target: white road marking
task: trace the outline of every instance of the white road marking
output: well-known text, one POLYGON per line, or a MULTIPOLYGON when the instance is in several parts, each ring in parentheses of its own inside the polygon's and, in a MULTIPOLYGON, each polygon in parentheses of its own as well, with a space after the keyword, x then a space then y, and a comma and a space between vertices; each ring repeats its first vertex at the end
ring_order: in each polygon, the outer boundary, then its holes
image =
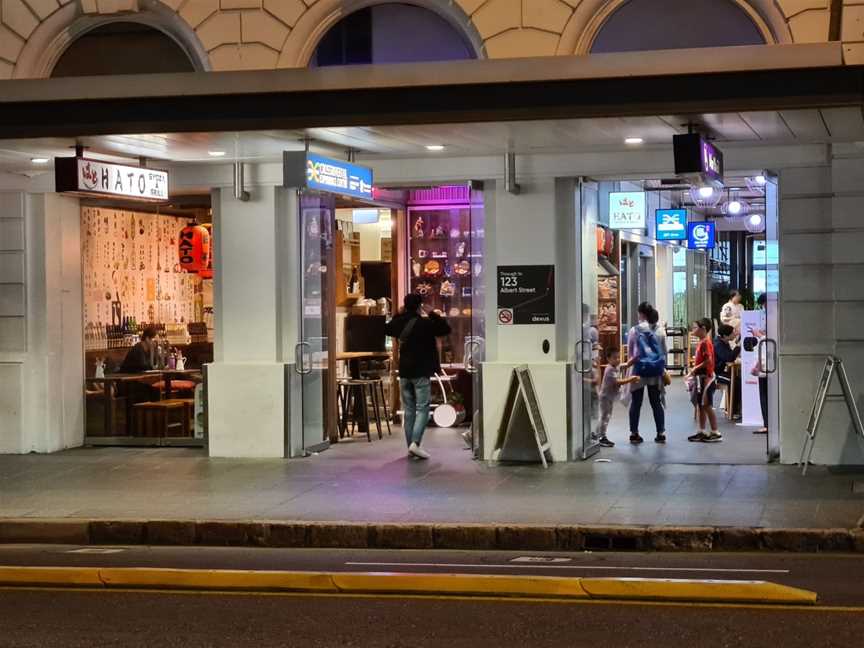
POLYGON ((416 563, 394 562, 359 562, 349 561, 344 563, 347 566, 378 567, 418 567, 441 568, 494 569, 556 569, 579 570, 616 571, 656 572, 686 572, 743 573, 784 574, 789 574, 790 570, 776 569, 706 568, 690 567, 643 567, 611 566, 566 565, 532 564, 474 564, 452 563, 416 563))
POLYGON ((81 548, 67 551, 64 553, 79 554, 96 554, 101 555, 121 553, 125 551, 125 549, 117 548, 81 548))
POLYGON ((512 563, 550 564, 559 563, 568 563, 572 562, 572 558, 560 557, 534 556, 524 556, 515 558, 510 561, 512 563))

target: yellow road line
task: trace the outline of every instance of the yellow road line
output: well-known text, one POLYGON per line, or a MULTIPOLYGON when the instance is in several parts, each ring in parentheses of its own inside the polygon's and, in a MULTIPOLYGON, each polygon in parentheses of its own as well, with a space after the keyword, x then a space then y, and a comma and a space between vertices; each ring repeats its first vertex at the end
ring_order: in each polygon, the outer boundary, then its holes
POLYGON ((497 597, 636 600, 803 605, 815 605, 817 597, 814 592, 763 581, 748 581, 629 578, 593 578, 473 574, 310 572, 188 569, 74 567, 0 567, 0 586, 44 586, 91 587, 103 589, 152 589, 218 591, 232 590, 251 591, 285 591, 340 594, 415 594, 473 596, 492 595, 497 597))

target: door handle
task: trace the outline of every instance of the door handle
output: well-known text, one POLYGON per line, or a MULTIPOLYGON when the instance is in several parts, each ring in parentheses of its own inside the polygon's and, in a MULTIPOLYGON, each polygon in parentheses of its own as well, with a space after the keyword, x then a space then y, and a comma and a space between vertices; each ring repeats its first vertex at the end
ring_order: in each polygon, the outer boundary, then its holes
POLYGON ((776 340, 769 338, 765 338, 759 342, 757 349, 758 353, 757 357, 761 358, 763 345, 765 348, 765 361, 766 366, 762 368, 765 374, 775 374, 777 371, 777 344, 776 340), (770 355, 771 361, 769 359, 768 347, 770 347, 771 351, 770 355))
POLYGON ((308 370, 306 370, 303 349, 304 346, 311 350, 311 346, 308 342, 302 341, 295 344, 295 371, 300 375, 307 375, 312 372, 311 359, 311 352, 310 355, 310 364, 308 370))
POLYGON ((465 356, 466 360, 465 364, 466 370, 469 374, 474 374, 478 373, 479 369, 475 361, 475 351, 481 349, 481 341, 475 338, 473 339, 469 339, 465 344, 465 356))
POLYGON ((591 352, 593 348, 590 341, 586 340, 580 340, 576 345, 576 352, 577 358, 576 369, 579 374, 584 375, 590 375, 592 370, 590 358, 591 358, 591 352), (586 369, 585 362, 586 357, 584 351, 587 346, 588 352, 588 364, 586 369))

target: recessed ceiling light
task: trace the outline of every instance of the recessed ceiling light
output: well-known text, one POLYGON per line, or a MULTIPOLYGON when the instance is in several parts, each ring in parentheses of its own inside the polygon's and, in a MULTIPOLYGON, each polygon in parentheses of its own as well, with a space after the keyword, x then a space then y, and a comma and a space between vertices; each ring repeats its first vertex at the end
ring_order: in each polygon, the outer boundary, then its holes
POLYGON ((643 143, 644 139, 641 137, 628 137, 624 139, 626 145, 639 145, 643 143))
POLYGON ((430 145, 426 145, 426 149, 429 151, 434 152, 439 152, 444 150, 445 146, 444 145, 436 144, 432 144, 430 145))
POLYGON ((48 164, 51 160, 49 158, 35 157, 31 159, 31 163, 40 165, 44 164, 48 164))
POLYGON ((226 153, 225 151, 214 150, 212 151, 208 151, 208 154, 212 157, 223 157, 227 154, 226 153))

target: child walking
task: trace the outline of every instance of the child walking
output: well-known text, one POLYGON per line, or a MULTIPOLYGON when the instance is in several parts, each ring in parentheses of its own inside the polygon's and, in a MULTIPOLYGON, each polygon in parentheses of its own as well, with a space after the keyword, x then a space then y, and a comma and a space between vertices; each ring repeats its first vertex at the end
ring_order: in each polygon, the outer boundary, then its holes
POLYGON ((718 429, 717 419, 713 404, 716 387, 715 365, 716 363, 715 352, 711 337, 713 326, 710 320, 706 318, 692 322, 691 332, 699 341, 696 352, 694 366, 684 379, 693 386, 691 399, 698 412, 698 423, 699 427, 697 433, 688 437, 688 441, 712 443, 722 441, 722 436, 718 429), (706 434, 705 429, 706 422, 712 427, 710 433, 706 434))
POLYGON ((615 402, 619 395, 621 386, 630 384, 639 381, 638 375, 622 379, 619 376, 620 352, 618 348, 611 347, 606 350, 607 365, 603 375, 599 392, 600 420, 596 436, 599 440, 599 444, 604 447, 614 447, 614 443, 607 438, 607 430, 613 411, 615 402))

